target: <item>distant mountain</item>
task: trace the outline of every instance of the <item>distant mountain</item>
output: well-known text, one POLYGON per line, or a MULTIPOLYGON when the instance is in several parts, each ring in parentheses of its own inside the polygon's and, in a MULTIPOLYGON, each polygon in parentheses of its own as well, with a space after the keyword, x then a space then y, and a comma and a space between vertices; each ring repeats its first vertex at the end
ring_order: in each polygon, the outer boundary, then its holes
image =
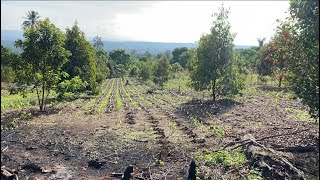
POLYGON ((15 40, 23 38, 23 32, 20 30, 1 30, 1 41, 17 41, 15 40))
MULTIPOLYGON (((150 42, 128 41, 117 41, 113 39, 109 39, 105 40, 105 38, 103 42, 104 44, 104 51, 105 49, 108 53, 109 52, 115 49, 123 49, 129 52, 135 49, 136 53, 142 53, 148 51, 152 54, 162 53, 168 50, 172 50, 171 51, 175 48, 179 47, 196 48, 198 44, 192 43, 172 43, 154 42, 150 42)), ((23 38, 23 32, 18 30, 1 30, 1 45, 10 48, 15 52, 17 52, 22 51, 14 47, 14 42, 15 40, 23 38)), ((235 48, 248 48, 251 46, 237 45, 236 44, 235 48)), ((93 37, 87 37, 88 40, 92 42, 93 37)))

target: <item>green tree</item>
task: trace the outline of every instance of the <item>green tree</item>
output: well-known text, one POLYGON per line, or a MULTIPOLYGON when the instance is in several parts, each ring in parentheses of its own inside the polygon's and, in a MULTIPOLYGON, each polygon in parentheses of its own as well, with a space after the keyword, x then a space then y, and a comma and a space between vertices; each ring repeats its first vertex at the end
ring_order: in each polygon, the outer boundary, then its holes
POLYGON ((97 71, 97 63, 95 57, 95 51, 91 44, 86 40, 85 35, 78 26, 76 22, 72 28, 66 28, 66 34, 67 40, 66 38, 65 48, 73 54, 69 57, 69 61, 64 65, 64 68, 69 75, 69 79, 74 78, 72 77, 78 76, 84 81, 88 82, 88 90, 95 92, 97 87, 96 77, 97 71))
POLYGON ((97 49, 102 49, 104 46, 103 42, 101 37, 97 36, 95 38, 94 36, 93 43, 93 47, 95 47, 97 49))
POLYGON ((178 72, 183 70, 183 69, 180 65, 179 63, 175 63, 169 66, 171 67, 169 68, 171 72, 175 73, 174 74, 178 73, 178 72))
POLYGON ((172 59, 171 64, 173 64, 177 62, 184 68, 185 68, 190 55, 190 54, 186 53, 188 52, 188 48, 184 47, 180 48, 175 48, 172 52, 172 59))
POLYGON ((66 38, 64 34, 50 22, 48 18, 43 21, 40 21, 37 27, 33 26, 30 28, 24 29, 24 40, 20 40, 16 41, 16 46, 21 48, 23 51, 21 55, 22 56, 21 61, 16 67, 17 77, 16 79, 19 86, 26 85, 34 85, 35 89, 36 89, 40 111, 44 111, 45 109, 47 98, 50 93, 50 90, 55 89, 57 86, 62 74, 62 66, 67 62, 70 52, 66 50, 63 46, 66 38))
POLYGON ((256 56, 258 49, 257 47, 250 47, 252 48, 236 49, 236 53, 239 54, 239 58, 243 59, 244 63, 244 67, 252 72, 256 69, 256 56))
POLYGON ((15 66, 17 62, 18 63, 19 63, 18 60, 19 56, 11 51, 10 49, 5 47, 1 45, 1 82, 2 82, 12 83, 13 82, 15 78, 15 74, 13 66, 15 66))
POLYGON ((257 40, 260 48, 261 47, 263 46, 266 39, 267 38, 257 38, 257 40))
POLYGON ((169 80, 169 70, 170 64, 168 58, 166 56, 162 56, 157 62, 155 66, 154 77, 153 81, 157 84, 163 88, 164 83, 169 80))
POLYGON ((293 43, 293 48, 288 48, 287 55, 289 55, 289 67, 291 72, 289 80, 291 86, 293 90, 303 101, 303 103, 309 106, 311 115, 315 117, 319 117, 319 1, 309 0, 291 0, 290 3, 291 25, 290 29, 293 36, 291 40, 293 43))
POLYGON ((23 25, 22 23, 23 28, 29 28, 33 26, 37 26, 39 22, 39 17, 40 19, 39 13, 35 11, 27 11, 29 12, 25 15, 27 16, 23 18, 27 19, 23 22, 23 25))
POLYGON ((215 101, 217 93, 220 94, 220 91, 217 92, 217 86, 225 86, 224 82, 229 82, 225 80, 219 80, 219 78, 223 78, 225 73, 232 63, 232 58, 233 46, 233 42, 235 35, 230 32, 231 25, 228 21, 228 17, 229 11, 225 9, 223 5, 219 8, 219 12, 214 14, 215 19, 212 26, 210 34, 204 35, 200 38, 199 45, 197 51, 197 58, 194 69, 191 73, 191 84, 196 90, 200 90, 211 89, 213 101, 215 101))
POLYGON ((136 65, 132 65, 134 66, 131 66, 130 71, 130 76, 135 77, 137 76, 140 70, 136 65))
POLYGON ((139 76, 141 77, 143 81, 145 81, 149 79, 150 79, 150 78, 152 74, 152 65, 151 61, 146 61, 148 62, 145 62, 140 70, 139 76))
POLYGON ((272 74, 272 65, 273 63, 270 58, 267 58, 268 54, 268 50, 266 46, 262 46, 261 48, 260 46, 258 53, 257 51, 256 58, 258 59, 256 65, 258 73, 261 76, 271 76, 272 74))
POLYGON ((124 51, 126 50, 120 49, 116 49, 118 50, 114 50, 109 53, 109 55, 110 59, 114 61, 117 65, 122 64, 126 70, 127 69, 128 69, 130 64, 131 64, 130 54, 129 56, 129 54, 124 51))

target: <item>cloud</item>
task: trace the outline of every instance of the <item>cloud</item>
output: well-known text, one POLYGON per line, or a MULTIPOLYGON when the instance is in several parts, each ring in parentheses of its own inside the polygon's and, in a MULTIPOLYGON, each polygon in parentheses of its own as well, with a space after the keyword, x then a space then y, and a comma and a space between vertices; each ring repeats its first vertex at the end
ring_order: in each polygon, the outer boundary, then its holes
MULTIPOLYGON (((123 40, 170 42, 194 42, 200 39, 201 34, 209 32, 213 19, 211 16, 218 8, 222 2, 216 1, 119 1, 34 1, 19 1, 15 2, 7 1, 1 1, 1 29, 20 29, 24 14, 30 10, 35 10, 43 17, 48 17, 55 25, 63 30, 68 26, 69 28, 77 20, 80 27, 88 36, 93 36, 98 35, 104 37, 123 40)), ((265 37, 269 38, 273 33, 275 26, 276 19, 285 17, 284 13, 288 8, 290 4, 286 1, 225 1, 224 5, 231 8, 231 13, 229 19, 232 26, 232 32, 238 33, 235 39, 235 44, 250 45, 257 45, 257 37, 265 37)))

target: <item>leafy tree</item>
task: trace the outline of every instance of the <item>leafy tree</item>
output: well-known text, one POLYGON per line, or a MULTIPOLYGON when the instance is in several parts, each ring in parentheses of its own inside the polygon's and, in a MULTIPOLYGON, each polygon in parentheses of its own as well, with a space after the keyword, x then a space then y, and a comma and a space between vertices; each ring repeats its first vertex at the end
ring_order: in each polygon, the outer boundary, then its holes
POLYGON ((196 49, 194 48, 189 50, 189 54, 191 55, 189 59, 188 60, 186 67, 189 71, 193 71, 195 66, 197 65, 195 65, 196 61, 196 49))
POLYGON ((102 38, 98 36, 96 36, 95 38, 94 36, 93 43, 93 47, 95 47, 97 49, 102 49, 104 45, 102 41, 102 38))
POLYGON ((9 83, 13 82, 15 78, 15 74, 13 66, 15 66, 16 63, 20 63, 18 61, 19 56, 16 54, 12 53, 10 49, 5 47, 1 45, 1 82, 5 82, 9 83))
POLYGON ((135 77, 139 74, 140 69, 135 65, 131 66, 130 72, 130 76, 135 77))
POLYGON ((23 28, 29 28, 35 26, 37 26, 39 22, 39 17, 40 19, 39 13, 35 11, 27 11, 29 12, 25 15, 27 16, 23 18, 27 19, 23 22, 23 25, 22 23, 23 28))
POLYGON ((257 40, 260 48, 261 47, 263 46, 266 39, 267 38, 257 38, 257 40))
POLYGON ((127 69, 128 69, 131 62, 130 56, 129 54, 124 51, 126 50, 120 49, 116 49, 118 50, 114 50, 109 53, 109 55, 110 59, 114 61, 117 65, 122 64, 126 70, 127 69))
POLYGON ((55 89, 57 86, 62 74, 62 66, 67 62, 70 52, 65 49, 63 45, 64 45, 66 37, 55 25, 51 23, 49 19, 45 19, 44 21, 40 21, 37 27, 33 26, 30 28, 24 29, 24 40, 20 40, 16 41, 16 46, 22 48, 23 51, 21 55, 22 56, 21 61, 15 68, 17 75, 16 81, 19 86, 28 85, 34 85, 37 95, 40 111, 44 111, 48 95, 50 94, 50 90, 55 89))
POLYGON ((278 27, 278 30, 276 34, 268 44, 267 47, 267 55, 264 60, 271 62, 272 64, 272 71, 274 75, 278 81, 278 87, 281 87, 283 81, 286 77, 288 72, 288 50, 292 48, 293 42, 289 39, 292 39, 292 36, 288 29, 288 25, 290 25, 285 23, 278 27))
POLYGON ((169 66, 171 67, 169 68, 171 72, 175 73, 174 74, 178 73, 178 72, 183 70, 183 69, 180 65, 179 63, 175 63, 169 66))
POLYGON ((107 66, 106 62, 105 62, 101 60, 97 60, 97 73, 96 75, 97 83, 102 83, 104 79, 105 80, 110 74, 110 71, 108 67, 107 66))
POLYGON ((266 46, 262 46, 257 53, 256 58, 258 58, 257 65, 256 64, 258 73, 261 76, 271 76, 272 74, 272 66, 273 62, 269 58, 265 58, 268 56, 268 50, 266 46))
POLYGON ((184 68, 185 68, 190 55, 190 54, 187 53, 188 52, 188 48, 184 47, 180 48, 175 48, 172 52, 172 60, 171 64, 173 64, 177 62, 184 68), (184 55, 181 54, 185 53, 184 55))
POLYGON ((85 34, 81 31, 76 22, 72 28, 66 28, 66 34, 67 40, 66 38, 65 48, 71 52, 72 54, 69 59, 69 60, 64 66, 64 68, 69 75, 69 79, 74 78, 72 77, 78 76, 84 81, 88 82, 88 90, 95 92, 97 87, 96 77, 97 71, 97 63, 95 59, 95 53, 94 49, 91 45, 85 38, 85 34))
POLYGON ((220 94, 218 95, 226 96, 230 96, 236 94, 241 94, 241 90, 245 87, 245 78, 242 74, 244 70, 244 65, 242 60, 241 57, 236 54, 234 54, 234 56, 231 61, 227 62, 229 63, 225 65, 223 72, 224 72, 221 77, 217 79, 217 84, 221 85, 216 87, 216 91, 220 94))
POLYGON ((163 88, 164 83, 169 80, 169 70, 170 64, 168 58, 166 56, 162 56, 157 62, 155 66, 154 77, 153 81, 157 84, 163 88))
POLYGON ((287 53, 289 61, 290 75, 289 81, 294 92, 302 99, 305 104, 309 106, 311 115, 315 117, 319 117, 319 1, 309 0, 290 0, 290 9, 289 9, 291 16, 291 23, 290 30, 292 33, 293 38, 289 40, 293 42, 293 47, 287 49, 287 53))
POLYGON ((197 51, 197 58, 194 69, 191 73, 191 84, 196 90, 200 90, 211 89, 213 101, 215 101, 217 93, 220 94, 224 94, 224 93, 217 91, 217 86, 226 86, 225 82, 231 82, 226 80, 219 80, 219 78, 223 78, 225 73, 228 72, 228 69, 232 63, 233 42, 235 35, 230 32, 231 25, 228 21, 228 17, 229 11, 225 9, 223 5, 219 8, 219 12, 214 14, 215 19, 212 26, 210 34, 204 35, 200 38, 199 45, 197 51))
POLYGON ((87 82, 83 82, 80 78, 79 76, 76 76, 70 80, 65 80, 59 83, 57 90, 58 94, 58 99, 63 100, 71 100, 75 98, 75 93, 79 93, 85 90, 87 85, 87 82))
POLYGON ((142 80, 146 81, 146 80, 150 79, 150 78, 152 74, 152 65, 150 61, 146 61, 148 62, 145 62, 140 70, 139 76, 143 79, 142 80))
POLYGON ((244 67, 252 72, 256 69, 256 56, 258 48, 256 47, 250 47, 252 48, 236 49, 236 53, 240 56, 237 58, 243 59, 244 65, 244 67))

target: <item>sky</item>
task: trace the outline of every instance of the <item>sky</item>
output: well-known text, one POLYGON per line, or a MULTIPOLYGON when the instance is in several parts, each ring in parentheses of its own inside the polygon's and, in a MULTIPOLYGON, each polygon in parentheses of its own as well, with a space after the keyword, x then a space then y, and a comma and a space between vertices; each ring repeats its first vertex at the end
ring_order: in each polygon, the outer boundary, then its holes
POLYGON ((212 14, 216 13, 219 7, 223 3, 225 7, 230 8, 229 22, 231 23, 231 32, 236 33, 234 44, 239 45, 257 45, 257 38, 266 37, 267 41, 273 34, 276 27, 276 19, 284 19, 287 15, 286 13, 289 7, 289 1, 181 1, 1 1, 1 30, 20 30, 23 19, 28 11, 33 10, 39 12, 42 19, 48 17, 59 28, 64 31, 66 27, 72 27, 76 19, 80 28, 88 37, 99 36, 110 39, 125 41, 171 42, 193 43, 198 41, 203 33, 209 33, 213 20, 212 14))

